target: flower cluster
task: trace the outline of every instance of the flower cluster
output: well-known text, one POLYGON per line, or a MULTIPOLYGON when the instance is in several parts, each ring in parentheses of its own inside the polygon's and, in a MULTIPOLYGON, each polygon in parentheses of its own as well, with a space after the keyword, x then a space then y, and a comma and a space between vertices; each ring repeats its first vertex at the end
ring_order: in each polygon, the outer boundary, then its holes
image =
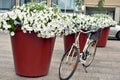
POLYGON ((61 22, 64 29, 65 30, 61 30, 65 33, 62 35, 66 35, 79 32, 82 28, 83 29, 85 30, 91 27, 92 27, 92 30, 94 28, 95 29, 97 25, 93 22, 95 21, 94 17, 88 16, 89 15, 79 14, 62 14, 62 20, 61 18, 62 21, 61 22))
POLYGON ((36 33, 38 37, 47 38, 53 37, 57 36, 66 35, 78 32, 81 30, 79 29, 86 29, 90 28, 91 29, 95 29, 101 27, 108 27, 116 24, 116 23, 110 16, 102 14, 97 14, 90 16, 82 14, 68 14, 60 13, 58 8, 56 7, 49 7, 44 4, 38 3, 27 3, 29 4, 25 4, 22 6, 18 6, 14 7, 12 11, 6 13, 0 14, 0 29, 3 31, 9 31, 12 37, 13 35, 14 37, 17 28, 20 27, 23 32, 25 33, 30 32, 28 33, 34 32, 36 33))
POLYGON ((95 14, 91 16, 81 14, 77 14, 75 20, 74 18, 74 22, 77 24, 77 28, 78 30, 82 29, 86 29, 84 30, 89 29, 96 29, 100 28, 109 27, 113 26, 117 24, 109 15, 103 14, 95 14))
POLYGON ((57 31, 57 30, 61 29, 62 26, 61 25, 59 22, 60 18, 60 16, 58 8, 54 7, 55 8, 49 7, 46 6, 46 5, 39 3, 28 3, 30 4, 25 4, 22 6, 20 6, 14 7, 13 11, 6 13, 0 15, 0 17, 3 19, 0 19, 0 28, 4 31, 9 31, 12 36, 14 35, 17 28, 18 27, 20 26, 22 31, 25 33, 27 32, 31 33, 33 31, 38 34, 36 35, 39 37, 47 38, 56 36, 56 34, 60 34, 58 35, 62 34, 57 31), (57 24, 58 23, 60 24, 57 24))
POLYGON ((96 19, 96 23, 95 24, 99 27, 109 27, 113 26, 117 24, 109 15, 103 14, 95 14, 91 16, 94 17, 95 21, 96 19))

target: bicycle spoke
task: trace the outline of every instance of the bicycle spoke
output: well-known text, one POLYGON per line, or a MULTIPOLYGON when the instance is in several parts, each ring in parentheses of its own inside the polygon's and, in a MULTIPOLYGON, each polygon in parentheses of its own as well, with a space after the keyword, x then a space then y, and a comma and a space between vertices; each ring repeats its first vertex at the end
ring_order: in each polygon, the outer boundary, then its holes
POLYGON ((86 54, 86 58, 84 64, 87 68, 92 62, 95 56, 96 48, 96 41, 95 43, 94 41, 90 43, 85 54, 86 54))
POLYGON ((70 50, 64 54, 64 55, 61 61, 59 69, 59 75, 62 80, 65 80, 70 78, 73 74, 75 70, 78 63, 79 56, 76 56, 74 57, 75 54, 78 54, 77 48, 76 47, 74 48, 71 50, 70 50), (71 51, 71 52, 70 53, 70 51, 71 51))

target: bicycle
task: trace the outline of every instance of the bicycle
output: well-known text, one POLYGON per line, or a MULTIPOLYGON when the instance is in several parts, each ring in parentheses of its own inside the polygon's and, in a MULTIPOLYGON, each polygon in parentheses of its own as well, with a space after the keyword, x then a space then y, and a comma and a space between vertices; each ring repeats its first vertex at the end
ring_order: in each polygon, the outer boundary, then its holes
POLYGON ((86 68, 90 66, 90 65, 93 61, 95 56, 97 47, 97 43, 99 39, 102 32, 102 28, 100 28, 96 30, 91 30, 87 31, 81 30, 80 31, 76 36, 75 41, 71 47, 71 48, 66 51, 61 60, 59 67, 59 76, 60 80, 69 80, 71 78, 75 71, 79 62, 81 62, 83 66, 86 73, 87 73, 87 72, 86 68), (83 33, 87 34, 87 39, 83 50, 80 54, 79 38, 79 37, 81 33, 83 33))

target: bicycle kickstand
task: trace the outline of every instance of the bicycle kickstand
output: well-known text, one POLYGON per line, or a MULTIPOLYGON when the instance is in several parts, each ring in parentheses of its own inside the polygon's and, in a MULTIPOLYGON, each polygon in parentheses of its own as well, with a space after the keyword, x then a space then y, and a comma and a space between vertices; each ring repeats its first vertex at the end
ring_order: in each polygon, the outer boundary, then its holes
POLYGON ((85 68, 87 68, 83 63, 82 65, 86 73, 88 73, 87 69, 85 68))

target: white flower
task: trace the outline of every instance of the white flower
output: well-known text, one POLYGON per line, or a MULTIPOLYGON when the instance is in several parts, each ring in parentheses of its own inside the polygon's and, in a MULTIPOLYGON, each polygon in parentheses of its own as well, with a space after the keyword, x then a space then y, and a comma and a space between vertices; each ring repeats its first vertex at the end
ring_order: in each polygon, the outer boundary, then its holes
POLYGON ((27 33, 28 32, 24 29, 23 28, 23 33, 27 33))
POLYGON ((13 11, 9 12, 8 13, 9 17, 13 19, 14 21, 17 17, 16 13, 15 15, 13 11))
POLYGON ((39 33, 38 32, 37 37, 41 37, 41 34, 39 33))
POLYGON ((10 32, 10 35, 13 36, 16 34, 14 32, 10 32))

